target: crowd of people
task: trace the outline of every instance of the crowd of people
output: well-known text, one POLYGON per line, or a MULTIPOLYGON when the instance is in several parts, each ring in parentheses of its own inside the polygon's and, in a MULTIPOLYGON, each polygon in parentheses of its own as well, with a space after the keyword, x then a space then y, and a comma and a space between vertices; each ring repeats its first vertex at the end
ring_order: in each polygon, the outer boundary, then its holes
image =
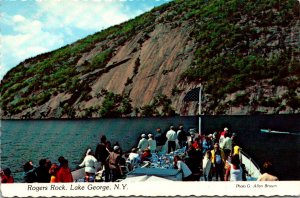
MULTIPOLYGON (((118 141, 113 145, 107 139, 105 135, 101 135, 100 141, 97 145, 94 154, 92 149, 88 149, 84 158, 77 168, 84 167, 86 182, 97 181, 96 176, 97 174, 101 173, 101 177, 98 181, 113 182, 126 177, 126 173, 132 170, 137 166, 144 162, 151 162, 151 158, 153 154, 160 155, 164 153, 173 155, 173 168, 180 170, 182 173, 184 181, 198 181, 202 180, 207 181, 246 181, 247 171, 241 161, 240 154, 240 148, 236 142, 236 133, 230 133, 226 126, 222 132, 215 132, 212 134, 200 135, 194 130, 185 131, 183 125, 179 125, 177 129, 171 125, 168 130, 164 132, 159 128, 156 129, 155 134, 142 134, 136 147, 132 148, 130 152, 123 152, 118 141), (175 149, 183 149, 184 153, 182 156, 174 155, 175 149)), ((38 167, 35 167, 31 161, 26 162, 23 166, 24 172, 24 182, 29 183, 37 182, 41 183, 64 182, 73 182, 74 180, 70 169, 68 165, 68 160, 62 156, 58 158, 58 163, 53 163, 48 159, 40 159, 38 167)), ((278 180, 272 171, 272 163, 266 162, 263 167, 263 173, 258 181, 274 181, 278 180)), ((13 183, 14 179, 9 168, 5 168, 1 173, 1 183, 13 183)))

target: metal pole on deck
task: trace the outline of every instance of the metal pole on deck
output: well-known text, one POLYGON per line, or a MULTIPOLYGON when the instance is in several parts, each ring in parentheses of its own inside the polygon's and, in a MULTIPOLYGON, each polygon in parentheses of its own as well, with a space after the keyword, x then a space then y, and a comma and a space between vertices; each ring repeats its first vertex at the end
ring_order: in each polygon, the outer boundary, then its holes
POLYGON ((200 82, 199 96, 199 134, 201 137, 201 123, 202 125, 201 120, 201 111, 202 105, 201 107, 202 99, 202 85, 200 82))

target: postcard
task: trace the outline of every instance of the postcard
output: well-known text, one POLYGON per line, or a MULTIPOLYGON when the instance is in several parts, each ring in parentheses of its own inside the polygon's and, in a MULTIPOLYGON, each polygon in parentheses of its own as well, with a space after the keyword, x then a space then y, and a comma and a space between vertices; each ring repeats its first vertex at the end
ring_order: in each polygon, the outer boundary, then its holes
POLYGON ((18 1, 6 0, 1 2, 1 63, 0 67, 1 123, 1 197, 71 197, 144 196, 148 197, 167 196, 300 196, 300 189, 300 145, 300 55, 299 51, 300 35, 299 14, 300 2, 296 0, 282 1, 266 0, 262 2, 248 1, 189 0, 32 0, 18 1))

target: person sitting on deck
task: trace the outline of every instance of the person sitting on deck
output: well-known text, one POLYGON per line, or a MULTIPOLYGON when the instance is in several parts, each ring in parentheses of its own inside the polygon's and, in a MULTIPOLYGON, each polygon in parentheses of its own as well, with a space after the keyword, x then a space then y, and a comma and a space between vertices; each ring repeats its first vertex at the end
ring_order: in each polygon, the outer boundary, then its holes
POLYGON ((131 152, 128 157, 127 161, 129 164, 129 170, 131 170, 139 163, 140 163, 141 160, 139 154, 137 153, 138 149, 136 148, 132 148, 131 152))
POLYGON ((256 180, 259 181, 279 181, 278 177, 274 176, 274 172, 272 163, 268 162, 266 162, 263 164, 262 171, 263 174, 259 176, 260 177, 256 180))
POLYGON ((61 162, 61 166, 58 171, 57 176, 57 182, 73 182, 73 177, 71 173, 70 169, 68 165, 68 160, 64 158, 61 162))
POLYGON ((114 146, 114 151, 109 153, 111 154, 108 157, 108 161, 109 167, 111 171, 112 175, 111 179, 112 181, 113 182, 120 178, 121 177, 121 173, 120 164, 121 156, 119 152, 119 146, 114 146))
POLYGON ((233 155, 231 159, 231 163, 226 169, 226 171, 224 179, 226 181, 243 181, 243 173, 242 168, 240 162, 240 160, 238 155, 233 155))
POLYGON ((138 144, 139 151, 142 152, 148 147, 148 139, 147 141, 146 136, 147 135, 143 134, 141 135, 141 139, 138 144))
POLYGON ((153 154, 156 150, 156 140, 153 139, 153 135, 152 134, 148 134, 149 139, 148 140, 148 144, 149 146, 148 147, 153 154))
POLYGON ((193 181, 193 176, 191 171, 186 164, 182 161, 180 157, 176 155, 175 157, 174 155, 174 168, 180 170, 178 171, 182 171, 183 177, 183 181, 193 181))
POLYGON ((168 153, 172 152, 170 151, 175 151, 176 147, 177 134, 176 133, 174 130, 174 127, 172 126, 170 126, 170 130, 168 132, 167 130, 166 136, 168 143, 168 153))
POLYGON ((78 167, 81 167, 85 166, 86 182, 89 182, 91 177, 94 177, 95 175, 96 169, 95 169, 97 165, 96 162, 97 164, 97 160, 92 154, 92 150, 90 149, 88 149, 85 157, 82 163, 78 165, 80 166, 78 167))
POLYGON ((148 148, 146 148, 143 153, 141 157, 141 161, 143 162, 146 161, 151 161, 152 154, 151 153, 150 149, 148 148))
POLYGON ((12 175, 11 174, 11 170, 9 168, 5 168, 2 172, 1 170, 1 183, 14 183, 14 179, 12 175))

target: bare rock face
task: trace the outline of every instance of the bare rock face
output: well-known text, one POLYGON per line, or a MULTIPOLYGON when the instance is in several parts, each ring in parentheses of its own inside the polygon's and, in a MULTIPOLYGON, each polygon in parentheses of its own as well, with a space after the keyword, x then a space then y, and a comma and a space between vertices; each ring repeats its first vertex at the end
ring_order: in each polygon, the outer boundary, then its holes
POLYGON ((171 98, 176 104, 176 112, 179 112, 182 101, 180 103, 181 98, 177 96, 175 97, 171 96, 172 89, 180 82, 180 74, 190 65, 193 58, 193 53, 194 41, 188 36, 192 27, 181 28, 183 27, 172 28, 167 24, 158 24, 152 32, 148 34, 142 33, 137 34, 137 35, 116 50, 115 54, 107 64, 108 66, 113 65, 118 65, 115 67, 111 68, 108 72, 101 75, 96 78, 91 85, 90 95, 94 97, 90 101, 84 102, 80 104, 81 110, 92 106, 90 104, 97 104, 95 97, 103 90, 108 90, 117 94, 128 94, 132 101, 132 106, 139 107, 149 104, 153 98, 158 95, 163 94, 171 98))

